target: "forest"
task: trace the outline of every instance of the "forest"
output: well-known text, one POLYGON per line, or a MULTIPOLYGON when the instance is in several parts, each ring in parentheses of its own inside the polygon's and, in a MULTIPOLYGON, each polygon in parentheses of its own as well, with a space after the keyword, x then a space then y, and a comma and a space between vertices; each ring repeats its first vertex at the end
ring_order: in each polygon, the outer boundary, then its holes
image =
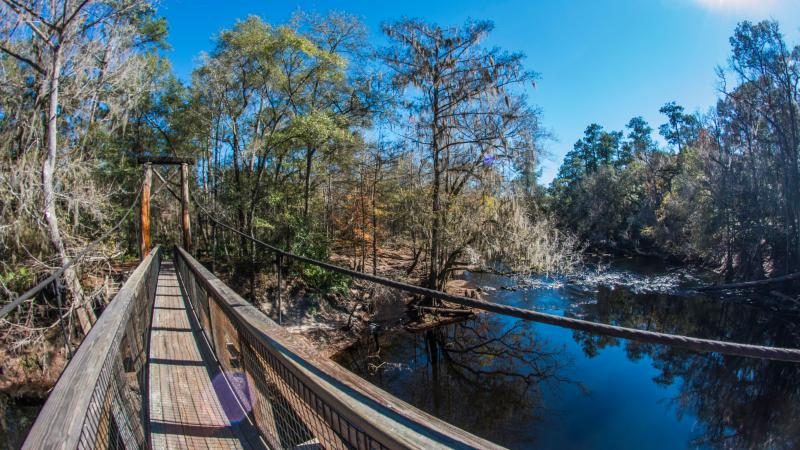
POLYGON ((798 59, 800 49, 786 43, 776 22, 739 23, 730 40, 731 50, 728 66, 719 68, 719 100, 707 113, 689 113, 674 102, 667 102, 660 110, 665 120, 657 128, 667 145, 661 147, 653 140, 653 128, 640 117, 633 117, 622 131, 607 131, 595 123, 588 125, 584 135, 567 155, 549 192, 550 208, 561 224, 592 244, 616 251, 655 252, 684 261, 694 260, 715 268, 729 279, 755 279, 796 272, 798 268, 798 145, 798 59))
MULTIPOLYGON (((8 304, 100 239, 80 261, 65 270, 63 286, 26 301, 0 320, 0 360, 15 362, 0 390, 54 382, 67 357, 58 349, 77 345, 118 288, 121 274, 140 258, 138 210, 142 173, 137 157, 162 155, 194 158, 190 176, 195 253, 224 262, 219 270, 241 280, 239 292, 255 302, 259 283, 272 260, 251 241, 225 230, 208 217, 216 217, 241 232, 291 252, 443 291, 462 270, 503 274, 563 274, 578 270, 593 254, 648 255, 712 270, 728 282, 759 280, 800 272, 800 47, 787 42, 777 21, 741 22, 731 32, 729 58, 718 67, 718 100, 705 111, 689 111, 666 96, 658 125, 633 116, 623 130, 608 130, 598 123, 589 124, 548 186, 539 180, 541 163, 553 138, 534 99, 539 75, 521 53, 484 44, 495 26, 484 20, 439 25, 414 18, 383 23, 381 44, 374 44, 360 18, 344 13, 297 12, 287 23, 269 23, 257 16, 243 17, 213 37, 213 49, 200 57, 189 81, 178 79, 169 64, 168 23, 158 15, 156 4, 146 0, 33 1, 2 0, 0 10, 0 307, 8 304), (405 263, 398 271, 382 263, 388 253, 400 255, 405 263)), ((180 242, 180 203, 167 192, 176 189, 166 168, 154 168, 153 241, 167 246, 180 242)), ((297 266, 292 274, 311 292, 350 292, 346 280, 313 267, 297 266)))

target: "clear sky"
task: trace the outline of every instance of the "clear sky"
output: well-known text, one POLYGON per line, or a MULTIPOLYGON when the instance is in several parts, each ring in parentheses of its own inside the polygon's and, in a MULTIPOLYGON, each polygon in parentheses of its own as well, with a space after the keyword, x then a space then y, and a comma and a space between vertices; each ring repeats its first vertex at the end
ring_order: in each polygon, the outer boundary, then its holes
POLYGON ((428 0, 362 1, 312 0, 306 1, 229 0, 225 2, 202 0, 163 0, 159 9, 169 22, 171 50, 168 55, 178 75, 187 81, 200 52, 212 49, 212 36, 248 15, 255 14, 272 23, 283 23, 298 9, 323 13, 333 10, 344 11, 360 17, 368 27, 375 42, 381 43, 380 23, 404 17, 414 17, 445 25, 457 25, 469 18, 493 20, 495 29, 486 44, 527 54, 527 67, 542 74, 536 89, 530 92, 530 100, 542 109, 544 124, 557 139, 546 144, 549 157, 543 164, 542 182, 549 183, 567 152, 589 123, 596 122, 609 129, 622 129, 631 117, 641 115, 655 128, 664 121, 657 110, 665 103, 674 100, 690 111, 704 111, 714 104, 718 82, 714 67, 725 65, 729 52, 729 38, 739 20, 778 19, 789 44, 800 44, 800 0, 463 0, 441 1, 428 0))

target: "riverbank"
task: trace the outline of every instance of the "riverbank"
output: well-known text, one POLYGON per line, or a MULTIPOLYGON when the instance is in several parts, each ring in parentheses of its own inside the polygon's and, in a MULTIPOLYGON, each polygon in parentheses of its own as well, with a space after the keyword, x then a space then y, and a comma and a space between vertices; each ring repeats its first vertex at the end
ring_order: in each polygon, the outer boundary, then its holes
MULTIPOLYGON (((360 280, 345 280, 346 288, 319 289, 296 274, 288 277, 285 272, 282 282, 280 314, 277 303, 277 277, 271 268, 263 268, 253 277, 230 268, 218 267, 218 274, 230 286, 238 286, 237 291, 275 321, 279 321, 288 332, 308 341, 324 356, 330 357, 353 345, 365 336, 380 330, 398 329, 409 326, 419 332, 442 324, 465 320, 475 315, 475 311, 455 305, 443 304, 437 309, 417 308, 415 296, 393 289, 360 280)), ((375 260, 377 275, 417 285, 425 277, 424 266, 415 259, 412 251, 404 246, 378 248, 375 260)), ((340 247, 330 258, 331 263, 373 274, 372 255, 367 258, 355 256, 352 248, 340 247)), ((478 285, 464 278, 461 270, 446 286, 446 292, 482 299, 484 294, 478 285)))

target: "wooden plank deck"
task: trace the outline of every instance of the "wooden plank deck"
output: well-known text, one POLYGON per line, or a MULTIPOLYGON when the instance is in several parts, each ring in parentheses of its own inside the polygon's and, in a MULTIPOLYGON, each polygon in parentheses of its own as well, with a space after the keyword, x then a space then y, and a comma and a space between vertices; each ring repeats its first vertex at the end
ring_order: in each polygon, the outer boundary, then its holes
POLYGON ((151 444, 154 449, 248 449, 265 448, 257 432, 231 391, 210 351, 187 301, 182 294, 174 267, 170 262, 163 262, 159 276, 152 321, 149 360, 149 427, 151 444))

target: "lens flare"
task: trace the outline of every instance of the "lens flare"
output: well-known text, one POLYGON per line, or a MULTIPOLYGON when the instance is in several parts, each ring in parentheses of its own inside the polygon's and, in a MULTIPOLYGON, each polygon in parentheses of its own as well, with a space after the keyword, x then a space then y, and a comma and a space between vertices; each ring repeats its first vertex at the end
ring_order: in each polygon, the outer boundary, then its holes
POLYGON ((233 371, 227 372, 219 372, 212 381, 212 384, 220 401, 222 407, 227 417, 232 424, 238 423, 245 419, 252 409, 252 398, 246 376, 241 372, 233 371))

